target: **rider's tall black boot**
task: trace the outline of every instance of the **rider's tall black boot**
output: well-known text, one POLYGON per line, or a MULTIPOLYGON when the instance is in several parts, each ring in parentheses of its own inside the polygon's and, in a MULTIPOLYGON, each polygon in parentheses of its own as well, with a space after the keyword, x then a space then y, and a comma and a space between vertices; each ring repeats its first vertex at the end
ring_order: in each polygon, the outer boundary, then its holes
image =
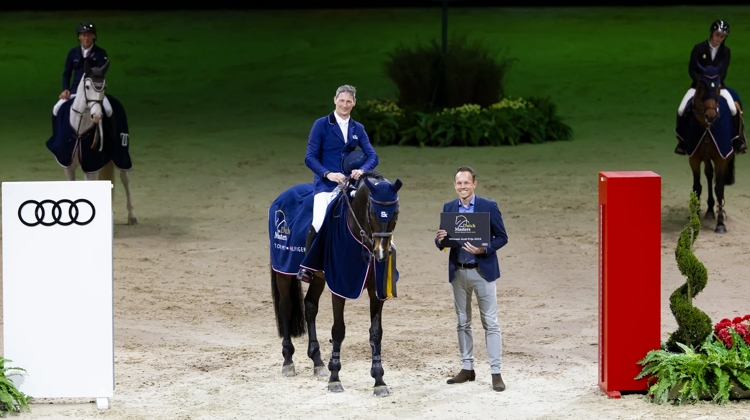
MULTIPOLYGON (((309 253, 312 244, 317 234, 314 227, 310 226, 306 239, 305 254, 309 253)), ((304 281, 309 283, 313 277, 313 273, 305 268, 300 268, 296 278, 299 280, 304 281)))
MULTIPOLYGON (((674 151, 674 153, 682 155, 686 155, 686 153, 683 148, 682 146, 682 142, 678 137, 678 143, 674 151)), ((676 119, 676 127, 678 127, 680 122, 681 117, 678 113, 676 119)))
POLYGON ((741 109, 738 109, 738 113, 734 117, 734 122, 736 127, 738 131, 739 136, 737 140, 735 149, 738 154, 745 154, 747 151, 747 145, 745 136, 744 131, 744 126, 743 117, 741 109))

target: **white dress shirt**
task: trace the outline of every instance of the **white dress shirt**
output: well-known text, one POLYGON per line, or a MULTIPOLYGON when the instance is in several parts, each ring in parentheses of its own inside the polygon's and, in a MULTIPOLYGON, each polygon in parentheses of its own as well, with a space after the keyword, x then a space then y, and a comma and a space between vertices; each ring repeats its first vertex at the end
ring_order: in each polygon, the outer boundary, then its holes
POLYGON ((345 143, 347 142, 348 130, 348 125, 350 118, 348 117, 345 119, 341 118, 335 111, 334 113, 335 117, 340 128, 343 134, 343 138, 345 143))

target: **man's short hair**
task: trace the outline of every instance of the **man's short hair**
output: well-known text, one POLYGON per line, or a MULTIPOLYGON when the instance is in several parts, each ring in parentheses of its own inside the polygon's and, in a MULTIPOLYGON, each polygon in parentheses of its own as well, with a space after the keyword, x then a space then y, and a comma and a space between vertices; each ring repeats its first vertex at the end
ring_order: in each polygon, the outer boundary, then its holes
POLYGON ((343 85, 339 87, 338 87, 336 91, 335 98, 336 98, 342 93, 350 93, 356 100, 356 89, 354 86, 348 85, 343 85))
POLYGON ((467 172, 471 173, 472 177, 472 181, 476 181, 476 174, 472 167, 468 166, 462 166, 458 168, 457 168, 454 174, 454 179, 455 181, 455 176, 460 172, 467 172))

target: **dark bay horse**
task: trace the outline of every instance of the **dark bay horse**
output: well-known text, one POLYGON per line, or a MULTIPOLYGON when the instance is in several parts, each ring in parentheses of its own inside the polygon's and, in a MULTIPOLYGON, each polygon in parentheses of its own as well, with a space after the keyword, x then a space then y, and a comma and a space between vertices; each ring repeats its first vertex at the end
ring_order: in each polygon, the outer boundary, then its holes
MULTIPOLYGON (((705 218, 710 220, 717 219, 715 233, 727 233, 724 222, 725 214, 724 186, 734 184, 735 172, 735 155, 732 143, 737 137, 734 130, 741 130, 741 117, 739 129, 735 126, 729 107, 720 100, 722 87, 718 72, 719 68, 709 67, 704 68, 699 64, 702 74, 692 101, 692 120, 683 124, 687 147, 693 149, 688 152, 693 178, 693 190, 700 200, 702 190, 700 169, 702 163, 705 164, 705 172, 708 188, 707 208, 705 218), (714 211, 715 203, 718 202, 718 218, 714 211), (692 143, 688 137, 693 137, 692 143), (716 196, 714 201, 714 191, 716 196)), ((734 105, 738 108, 737 112, 741 113, 740 105, 735 100, 734 105)))
POLYGON ((284 202, 297 205, 297 220, 284 213, 284 222, 279 221, 280 217, 269 215, 269 227, 271 238, 271 276, 273 299, 278 332, 282 340, 282 375, 291 376, 296 374, 293 361, 294 347, 291 339, 303 335, 307 326, 308 340, 308 356, 313 360, 313 373, 317 376, 329 375, 320 355, 315 322, 320 297, 326 285, 332 293, 333 325, 331 331, 332 352, 327 367, 330 372, 328 388, 332 392, 344 392, 339 378, 341 346, 345 336, 344 308, 347 299, 357 299, 366 287, 370 302, 370 344, 372 352, 371 376, 375 379, 374 392, 375 396, 388 396, 389 390, 383 379, 384 373, 381 357, 381 344, 383 329, 381 316, 384 301, 396 296, 395 289, 398 273, 395 268, 396 250, 391 241, 398 217, 398 191, 402 185, 401 180, 391 183, 374 170, 363 174, 354 186, 348 178, 341 188, 342 191, 329 207, 325 222, 315 240, 325 241, 306 250, 297 244, 303 244, 311 219, 312 187, 309 183, 292 187, 277 198, 271 209, 277 213, 283 210, 284 202), (300 264, 316 272, 303 299, 301 282, 295 278, 300 264), (301 249, 307 254, 285 259, 292 252, 301 249))

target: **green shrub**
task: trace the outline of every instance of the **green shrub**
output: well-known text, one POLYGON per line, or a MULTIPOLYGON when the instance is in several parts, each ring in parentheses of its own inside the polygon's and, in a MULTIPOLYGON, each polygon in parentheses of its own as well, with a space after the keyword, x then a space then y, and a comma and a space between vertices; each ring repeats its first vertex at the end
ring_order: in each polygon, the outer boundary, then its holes
POLYGON ((671 334, 666 344, 669 351, 679 351, 678 343, 696 347, 700 345, 712 331, 712 326, 710 318, 707 314, 692 305, 692 299, 702 291, 707 284, 708 277, 706 268, 697 258, 693 252, 692 247, 699 234, 701 226, 698 215, 699 201, 695 193, 691 191, 689 202, 690 220, 681 233, 675 252, 675 256, 680 272, 687 277, 687 282, 673 292, 670 298, 670 307, 678 325, 678 329, 671 334))
POLYGON ((374 145, 409 145, 423 147, 514 145, 522 143, 540 143, 548 141, 563 141, 572 139, 572 129, 557 115, 554 104, 546 98, 506 98, 487 107, 482 107, 477 104, 468 104, 453 108, 446 108, 436 112, 426 112, 404 109, 392 101, 370 100, 363 106, 354 108, 353 117, 364 125, 370 139, 374 145))
POLYGON ((385 74, 391 79, 398 89, 398 102, 401 107, 423 112, 427 112, 445 108, 453 108, 468 104, 476 104, 484 108, 500 101, 504 96, 503 79, 514 59, 500 55, 499 51, 494 50, 476 41, 468 41, 464 36, 449 40, 446 57, 442 57, 442 46, 434 39, 427 44, 412 47, 400 46, 391 53, 385 64, 385 74))

